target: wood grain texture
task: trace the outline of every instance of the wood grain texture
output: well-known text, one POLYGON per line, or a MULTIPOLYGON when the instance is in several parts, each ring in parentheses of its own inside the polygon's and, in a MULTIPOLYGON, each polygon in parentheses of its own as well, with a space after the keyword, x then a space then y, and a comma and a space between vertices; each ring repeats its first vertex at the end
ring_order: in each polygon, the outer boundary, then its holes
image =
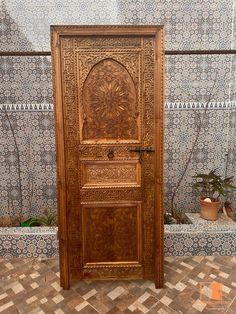
POLYGON ((85 265, 91 264, 95 265, 100 263, 105 264, 113 264, 113 262, 121 262, 126 263, 132 262, 136 263, 140 262, 140 258, 141 250, 140 246, 141 242, 141 211, 140 204, 129 204, 115 203, 113 204, 109 203, 107 204, 89 204, 82 206, 83 218, 82 216, 83 222, 82 231, 84 242, 83 251, 84 261, 85 265))
POLYGON ((73 282, 83 279, 117 279, 121 278, 134 279, 141 278, 153 280, 159 288, 163 285, 163 27, 149 26, 81 26, 53 26, 52 31, 53 75, 55 112, 57 135, 57 147, 60 259, 61 285, 66 289, 73 282), (136 145, 140 147, 153 147, 155 152, 147 152, 139 153, 134 151, 136 145))
POLYGON ((61 60, 59 44, 60 41, 58 32, 51 32, 52 55, 52 59, 53 93, 53 97, 55 105, 54 108, 55 123, 56 141, 57 156, 56 160, 57 170, 57 182, 58 204, 58 225, 59 245, 60 253, 59 257, 60 261, 60 273, 63 274, 60 278, 60 284, 64 289, 68 289, 70 285, 69 271, 69 267, 68 260, 69 259, 67 247, 68 247, 67 211, 66 188, 65 149, 65 132, 63 122, 62 92, 61 79, 61 60))
POLYGON ((155 103, 156 103, 154 112, 155 116, 155 145, 156 149, 159 153, 159 156, 156 156, 155 161, 155 208, 158 210, 155 210, 155 253, 155 282, 156 288, 161 288, 164 284, 164 254, 159 254, 156 252, 164 252, 164 212, 163 208, 164 198, 164 105, 159 105, 164 103, 164 53, 163 55, 164 47, 164 28, 161 32, 157 32, 155 38, 155 46, 156 50, 155 57, 155 69, 154 80, 159 82, 158 87, 155 91, 155 103))

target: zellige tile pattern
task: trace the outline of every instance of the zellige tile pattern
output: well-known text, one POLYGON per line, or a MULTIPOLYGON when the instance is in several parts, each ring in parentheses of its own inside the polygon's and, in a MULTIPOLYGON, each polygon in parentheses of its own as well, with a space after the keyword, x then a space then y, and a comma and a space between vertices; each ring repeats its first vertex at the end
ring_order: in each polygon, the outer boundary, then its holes
POLYGON ((0 113, 0 125, 1 139, 0 148, 1 152, 0 165, 0 183, 1 195, 0 210, 1 216, 15 217, 20 215, 20 194, 17 155, 13 136, 10 128, 8 118, 11 121, 16 139, 20 157, 20 169, 22 192, 23 207, 22 212, 23 216, 28 217, 34 215, 42 215, 45 208, 49 208, 52 212, 56 212, 56 173, 55 150, 55 142, 53 113, 41 111, 35 112, 10 112, 7 119, 4 109, 0 113))
POLYGON ((104 0, 72 0, 68 2, 57 0, 49 0, 45 3, 41 1, 33 0, 27 2, 18 0, 1 0, 1 9, 2 25, 0 35, 1 45, 0 50, 14 50, 19 51, 34 50, 39 51, 43 50, 50 51, 50 25, 63 24, 76 25, 91 24, 95 25, 104 24, 144 24, 165 25, 166 31, 166 49, 170 50, 186 49, 231 49, 233 38, 234 0, 176 0, 173 4, 173 0, 112 0, 108 1, 104 0))

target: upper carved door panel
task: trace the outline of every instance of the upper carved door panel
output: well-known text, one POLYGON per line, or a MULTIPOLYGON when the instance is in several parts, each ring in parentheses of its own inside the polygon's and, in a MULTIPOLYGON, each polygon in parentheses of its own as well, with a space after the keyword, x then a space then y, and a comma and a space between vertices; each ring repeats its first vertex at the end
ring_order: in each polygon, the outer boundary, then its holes
MULTIPOLYGON (((76 73, 79 87, 78 94, 80 126, 80 142, 84 144, 108 144, 131 143, 140 143, 141 135, 141 126, 140 97, 141 92, 140 87, 141 71, 141 42, 139 38, 135 41, 136 46, 118 48, 114 43, 115 40, 118 46, 123 39, 119 37, 116 41, 114 38, 110 38, 110 48, 108 38, 104 38, 103 47, 106 47, 107 51, 101 51, 101 38, 94 39, 93 46, 90 40, 78 39, 76 43, 77 67, 78 72, 76 73)), ((134 43, 131 39, 130 46, 134 43)))
POLYGON ((134 83, 130 75, 125 67, 113 59, 105 59, 93 66, 86 79, 84 85, 82 99, 83 107, 82 141, 84 142, 95 141, 99 143, 104 142, 138 141, 138 122, 137 120, 139 115, 137 103, 136 91, 134 83))

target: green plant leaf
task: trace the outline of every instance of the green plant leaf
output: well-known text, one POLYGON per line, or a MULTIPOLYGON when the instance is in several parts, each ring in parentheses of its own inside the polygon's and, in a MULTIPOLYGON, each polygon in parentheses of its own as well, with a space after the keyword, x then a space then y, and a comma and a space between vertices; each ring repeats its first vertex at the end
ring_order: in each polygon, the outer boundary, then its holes
POLYGON ((213 169, 208 173, 198 173, 194 176, 192 176, 198 180, 193 185, 194 188, 199 191, 202 195, 203 196, 209 196, 210 198, 214 198, 214 194, 215 196, 217 194, 216 198, 217 198, 221 195, 224 196, 227 192, 227 191, 231 189, 231 190, 236 188, 232 183, 233 183, 233 176, 223 179, 222 176, 216 174, 217 169, 213 169))

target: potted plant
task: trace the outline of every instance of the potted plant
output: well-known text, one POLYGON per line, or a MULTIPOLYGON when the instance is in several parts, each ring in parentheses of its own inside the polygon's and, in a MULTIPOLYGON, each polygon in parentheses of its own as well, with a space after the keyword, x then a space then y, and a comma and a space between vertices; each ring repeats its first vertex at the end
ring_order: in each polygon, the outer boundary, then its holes
POLYGON ((233 177, 228 177, 223 179, 222 176, 216 175, 216 169, 215 169, 206 174, 204 173, 198 173, 194 176, 198 181, 193 185, 201 194, 200 201, 200 205, 201 209, 200 212, 200 216, 204 219, 213 221, 218 219, 218 213, 220 206, 220 201, 219 196, 225 196, 228 190, 236 188, 233 184, 233 177))

